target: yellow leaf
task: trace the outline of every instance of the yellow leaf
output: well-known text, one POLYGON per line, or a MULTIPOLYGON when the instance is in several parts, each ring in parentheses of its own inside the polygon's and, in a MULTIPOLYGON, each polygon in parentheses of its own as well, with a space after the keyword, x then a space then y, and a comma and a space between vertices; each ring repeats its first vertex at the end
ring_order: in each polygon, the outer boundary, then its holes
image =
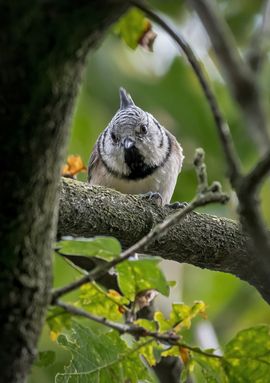
POLYGON ((50 331, 50 338, 54 343, 56 341, 60 333, 54 331, 50 331))
POLYGON ((185 365, 189 362, 190 357, 189 350, 187 348, 183 347, 181 347, 179 351, 180 351, 180 355, 182 360, 185 365))
POLYGON ((164 357, 173 356, 179 357, 179 346, 173 346, 167 349, 168 350, 163 351, 161 355, 164 357))

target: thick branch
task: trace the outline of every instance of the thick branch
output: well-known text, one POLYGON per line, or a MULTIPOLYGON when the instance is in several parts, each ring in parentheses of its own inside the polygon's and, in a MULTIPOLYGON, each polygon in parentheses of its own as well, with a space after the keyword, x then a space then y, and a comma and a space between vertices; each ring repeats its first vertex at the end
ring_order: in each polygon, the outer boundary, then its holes
POLYGON ((181 209, 180 208, 173 213, 166 217, 166 219, 156 225, 144 236, 137 242, 121 253, 119 257, 115 258, 109 262, 100 265, 83 277, 67 285, 55 290, 52 295, 52 302, 55 302, 61 296, 78 288, 84 284, 89 282, 98 280, 106 275, 110 269, 137 253, 146 251, 153 242, 165 235, 169 229, 181 221, 191 212, 197 208, 214 202, 225 203, 228 201, 228 196, 222 192, 221 187, 216 181, 209 188, 208 183, 206 169, 204 162, 204 153, 202 149, 197 149, 195 154, 194 163, 198 180, 198 192, 194 199, 186 206, 181 209))
POLYGON ((88 52, 99 42, 105 31, 127 7, 124 1, 115 2, 111 0, 101 2, 97 0, 61 1, 16 1, 9 2, 0 0, 0 42, 1 48, 0 71, 0 124, 2 128, 0 136, 1 152, 3 161, 1 172, 2 185, 0 191, 0 224, 1 253, 0 258, 0 329, 1 345, 0 349, 1 381, 12 383, 23 383, 36 353, 36 345, 43 323, 43 319, 50 295, 51 281, 51 271, 50 252, 56 229, 57 207, 57 190, 61 165, 69 129, 68 121, 81 72, 88 52))
MULTIPOLYGON (((161 208, 137 196, 129 195, 124 195, 116 191, 97 186, 91 187, 87 184, 68 179, 62 179, 60 194, 60 204, 58 228, 58 236, 70 235, 90 237, 97 235, 112 235, 120 240, 124 248, 129 247, 149 232, 152 227, 163 220, 172 211, 167 208, 161 208)), ((268 285, 260 281, 260 274, 254 274, 254 259, 248 253, 248 240, 234 221, 205 214, 190 213, 183 221, 172 228, 159 240, 155 241, 146 251, 150 254, 157 255, 180 262, 192 264, 199 267, 231 273, 254 285, 261 293, 266 300, 270 301, 270 289, 268 285)))

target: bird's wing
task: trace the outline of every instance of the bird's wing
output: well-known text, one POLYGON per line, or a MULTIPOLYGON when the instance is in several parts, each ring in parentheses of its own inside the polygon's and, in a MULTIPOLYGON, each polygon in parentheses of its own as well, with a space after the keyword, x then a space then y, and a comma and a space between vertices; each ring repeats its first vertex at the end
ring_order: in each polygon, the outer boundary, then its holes
POLYGON ((88 182, 90 182, 91 178, 91 174, 95 169, 98 166, 99 162, 99 155, 98 150, 97 143, 96 143, 93 150, 91 155, 89 159, 88 166, 88 182))

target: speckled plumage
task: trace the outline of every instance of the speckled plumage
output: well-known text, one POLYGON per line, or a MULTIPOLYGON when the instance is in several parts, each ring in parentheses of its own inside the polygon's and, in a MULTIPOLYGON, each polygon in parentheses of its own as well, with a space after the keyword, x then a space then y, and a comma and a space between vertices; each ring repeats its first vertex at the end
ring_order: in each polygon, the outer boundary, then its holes
POLYGON ((138 194, 150 192, 158 192, 162 196, 163 204, 169 203, 174 190, 178 175, 181 170, 183 159, 184 158, 182 148, 174 136, 163 127, 159 123, 150 113, 145 112, 135 105, 133 101, 123 88, 120 88, 120 108, 102 133, 99 137, 93 151, 89 161, 88 172, 88 180, 90 184, 106 186, 127 194, 138 194))

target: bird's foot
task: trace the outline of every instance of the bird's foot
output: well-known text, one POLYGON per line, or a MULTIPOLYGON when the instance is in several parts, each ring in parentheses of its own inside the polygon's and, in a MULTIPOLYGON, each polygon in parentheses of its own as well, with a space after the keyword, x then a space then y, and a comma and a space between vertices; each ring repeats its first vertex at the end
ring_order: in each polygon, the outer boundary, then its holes
POLYGON ((162 202, 163 202, 161 194, 157 192, 146 192, 148 193, 141 194, 141 196, 142 198, 152 202, 159 206, 162 206, 162 202))
POLYGON ((172 209, 180 209, 180 208, 182 209, 188 206, 188 203, 186 202, 173 202, 175 203, 166 204, 165 207, 172 209))

